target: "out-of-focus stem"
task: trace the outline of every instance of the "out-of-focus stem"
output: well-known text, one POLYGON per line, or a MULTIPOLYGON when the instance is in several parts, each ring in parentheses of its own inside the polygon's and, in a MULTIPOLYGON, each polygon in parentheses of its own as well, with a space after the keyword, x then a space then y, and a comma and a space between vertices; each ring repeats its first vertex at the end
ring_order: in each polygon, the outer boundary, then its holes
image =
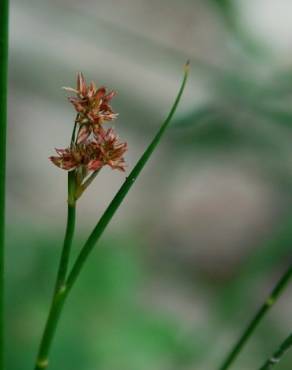
POLYGON ((8 14, 9 4, 9 0, 1 0, 0 3, 0 370, 4 370, 4 290, 4 279, 5 235, 5 183, 6 175, 6 138, 7 116, 7 82, 8 60, 8 28, 9 18, 8 14))
POLYGON ((258 325, 260 323, 267 313, 276 302, 287 286, 292 276, 292 264, 291 264, 276 284, 270 295, 268 296, 266 300, 259 309, 246 328, 241 336, 232 349, 219 369, 220 370, 225 370, 229 368, 236 358, 241 351, 243 347, 254 331, 258 325))
POLYGON ((292 345, 292 334, 290 334, 281 344, 280 346, 272 356, 272 357, 269 358, 259 370, 269 370, 271 369, 278 364, 287 351, 291 349, 292 345))

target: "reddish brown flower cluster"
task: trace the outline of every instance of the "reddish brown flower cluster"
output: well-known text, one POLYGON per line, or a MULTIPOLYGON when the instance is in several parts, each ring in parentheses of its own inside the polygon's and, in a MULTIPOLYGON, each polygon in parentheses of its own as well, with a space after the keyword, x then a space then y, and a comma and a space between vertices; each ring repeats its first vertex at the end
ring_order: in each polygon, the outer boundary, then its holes
POLYGON ((114 169, 125 171, 125 161, 123 156, 127 149, 127 143, 121 143, 115 131, 111 128, 106 130, 102 127, 105 122, 112 121, 117 118, 118 114, 114 113, 110 104, 111 99, 117 94, 113 91, 107 92, 105 87, 96 88, 93 81, 87 87, 85 79, 82 73, 78 73, 77 78, 77 89, 66 87, 65 89, 76 94, 76 96, 70 96, 68 99, 73 105, 77 113, 70 147, 63 149, 56 149, 58 156, 51 156, 50 159, 55 165, 62 169, 69 171, 76 170, 77 185, 80 186, 87 182, 90 173, 96 174, 103 166, 107 165, 114 169))
POLYGON ((73 170, 81 166, 85 167, 86 173, 87 175, 89 171, 96 171, 101 169, 104 165, 108 165, 113 169, 125 170, 125 162, 123 155, 127 149, 127 143, 120 143, 117 136, 112 128, 105 131, 102 128, 101 132, 90 140, 74 144, 70 147, 65 149, 56 149, 58 156, 54 156, 50 157, 51 161, 57 166, 68 171, 73 170))

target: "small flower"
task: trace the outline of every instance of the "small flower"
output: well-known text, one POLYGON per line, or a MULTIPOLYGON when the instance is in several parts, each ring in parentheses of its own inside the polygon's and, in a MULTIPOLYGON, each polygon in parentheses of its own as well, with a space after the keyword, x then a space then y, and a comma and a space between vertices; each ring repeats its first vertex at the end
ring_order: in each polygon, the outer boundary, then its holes
POLYGON ((127 143, 123 143, 119 141, 119 138, 115 132, 112 128, 111 128, 106 131, 102 129, 96 137, 95 141, 101 153, 100 157, 104 165, 109 165, 113 169, 117 169, 121 171, 125 171, 126 164, 123 156, 127 150, 127 143))
POLYGON ((58 155, 59 156, 52 156, 48 158, 57 166, 62 169, 69 171, 74 169, 78 166, 78 162, 74 156, 71 148, 66 148, 68 149, 55 149, 58 155))
POLYGON ((101 168, 103 164, 99 159, 101 154, 100 150, 95 143, 91 142, 86 142, 81 144, 76 144, 69 148, 63 149, 56 149, 58 156, 51 156, 50 159, 55 165, 62 169, 69 171, 82 168, 82 173, 84 174, 84 178, 88 173, 88 171, 95 171, 101 168))
POLYGON ((96 87, 93 81, 87 87, 85 79, 82 73, 78 73, 77 78, 77 89, 67 87, 63 88, 68 91, 76 94, 76 97, 69 97, 68 99, 73 105, 78 114, 76 122, 80 123, 80 128, 77 140, 78 143, 85 141, 92 132, 97 134, 102 124, 106 121, 111 121, 117 118, 118 114, 114 113, 110 104, 111 99, 117 94, 113 91, 107 92, 105 87, 96 88, 96 87))

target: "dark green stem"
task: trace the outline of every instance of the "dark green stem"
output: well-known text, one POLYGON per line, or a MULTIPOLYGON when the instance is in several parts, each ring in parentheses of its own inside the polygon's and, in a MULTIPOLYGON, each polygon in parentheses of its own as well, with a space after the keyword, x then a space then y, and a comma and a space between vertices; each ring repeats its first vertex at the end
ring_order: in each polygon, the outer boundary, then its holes
POLYGON ((264 303, 259 309, 248 325, 239 339, 226 358, 219 370, 225 370, 229 368, 236 358, 241 351, 243 347, 258 325, 260 323, 267 313, 276 302, 287 286, 292 276, 292 263, 276 284, 273 290, 264 303))
POLYGON ((66 293, 66 289, 65 282, 68 266, 72 242, 74 233, 75 225, 76 208, 75 201, 75 171, 68 172, 68 202, 67 223, 64 241, 60 260, 54 292, 48 317, 40 345, 35 367, 36 370, 41 369, 45 369, 48 365, 48 358, 51 345, 57 325, 62 308, 65 301, 66 293))
POLYGON ((269 358, 259 370, 269 370, 271 369, 278 364, 287 351, 291 349, 292 347, 292 334, 290 334, 281 344, 280 346, 272 356, 272 357, 269 358))
POLYGON ((8 28, 9 18, 8 14, 9 4, 9 0, 1 0, 0 3, 0 370, 4 370, 4 293, 4 269, 5 247, 5 192, 6 170, 6 138, 7 116, 7 83, 8 61, 8 28))

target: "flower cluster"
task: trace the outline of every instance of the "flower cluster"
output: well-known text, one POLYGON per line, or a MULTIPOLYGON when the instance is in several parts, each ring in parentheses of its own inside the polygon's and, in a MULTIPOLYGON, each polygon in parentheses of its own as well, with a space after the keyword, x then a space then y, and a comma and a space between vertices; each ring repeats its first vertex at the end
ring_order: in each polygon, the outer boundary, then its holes
POLYGON ((90 182, 90 176, 94 176, 103 166, 107 165, 114 169, 125 171, 125 165, 124 154, 127 149, 127 143, 120 142, 118 137, 113 128, 104 129, 103 125, 105 122, 112 121, 117 118, 118 114, 114 113, 110 104, 111 99, 117 94, 113 91, 108 92, 105 87, 96 88, 93 81, 87 87, 85 79, 82 73, 78 73, 77 78, 77 89, 67 87, 64 89, 77 95, 68 98, 73 105, 77 113, 70 146, 65 149, 56 149, 57 156, 51 156, 50 159, 55 165, 62 169, 69 171, 75 171, 77 187, 81 187, 90 182))
POLYGON ((92 132, 96 135, 98 135, 101 129, 102 125, 105 121, 112 121, 117 118, 118 114, 114 113, 110 105, 110 100, 117 94, 113 91, 107 92, 105 87, 101 87, 97 89, 93 81, 87 88, 87 86, 83 74, 79 73, 77 77, 77 89, 67 87, 63 88, 67 91, 75 93, 76 96, 68 98, 77 112, 76 122, 81 126, 78 134, 77 143, 85 141, 92 132))
POLYGON ((125 170, 125 163, 123 155, 127 149, 127 143, 120 143, 117 136, 112 128, 105 131, 102 129, 100 133, 92 138, 92 140, 88 140, 81 143, 77 143, 66 149, 56 149, 58 156, 54 156, 50 157, 51 161, 57 166, 68 171, 74 170, 82 166, 86 172, 87 175, 89 171, 96 171, 101 169, 104 165, 108 165, 113 169, 125 170))

